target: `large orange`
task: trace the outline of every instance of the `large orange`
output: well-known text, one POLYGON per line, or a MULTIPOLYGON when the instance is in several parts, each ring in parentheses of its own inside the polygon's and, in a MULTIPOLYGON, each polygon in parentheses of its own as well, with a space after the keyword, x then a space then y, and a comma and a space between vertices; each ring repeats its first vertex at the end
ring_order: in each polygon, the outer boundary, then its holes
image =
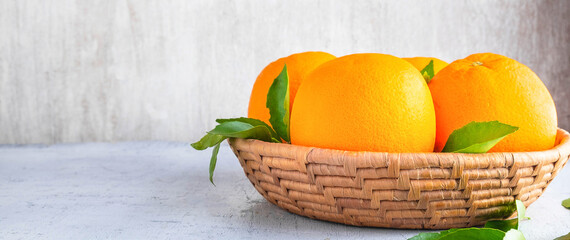
POLYGON ((394 56, 381 54, 355 54, 338 58, 325 63, 313 71, 301 85, 297 94, 290 122, 290 131, 292 144, 325 148, 358 151, 398 152, 432 152, 435 138, 435 114, 430 92, 422 76, 410 63, 394 56))
POLYGON ((453 62, 439 72, 432 80, 429 85, 435 105, 437 124, 436 151, 441 151, 452 131, 461 127, 472 121, 491 121, 496 120, 511 125, 519 127, 518 131, 508 136, 489 151, 494 152, 521 151, 536 151, 552 148, 555 142, 557 127, 557 118, 554 102, 546 87, 534 72, 524 65, 512 59, 500 55, 489 53, 479 53, 453 62))
POLYGON ((267 94, 270 87, 274 80, 282 70, 285 64, 287 65, 289 79, 290 103, 290 109, 292 108, 297 91, 300 84, 310 72, 323 63, 335 58, 337 58, 329 53, 321 52, 304 52, 291 55, 287 57, 281 58, 271 63, 264 68, 259 75, 256 80, 253 87, 250 98, 248 112, 248 117, 261 120, 269 124, 269 120, 270 116, 269 111, 266 105, 267 94))
POLYGON ((431 60, 435 61, 434 62, 434 74, 436 74, 442 69, 446 66, 448 65, 448 63, 439 59, 430 57, 415 57, 411 58, 401 58, 409 62, 417 69, 421 71, 422 70, 428 65, 431 60))

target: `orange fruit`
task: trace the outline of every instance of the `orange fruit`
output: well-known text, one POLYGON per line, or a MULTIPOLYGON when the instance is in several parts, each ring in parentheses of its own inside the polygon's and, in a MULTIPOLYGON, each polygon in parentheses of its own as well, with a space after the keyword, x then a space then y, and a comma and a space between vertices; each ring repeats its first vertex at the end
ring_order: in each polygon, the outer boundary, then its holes
POLYGON ((439 59, 430 57, 414 57, 412 58, 402 58, 410 63, 417 69, 421 71, 423 69, 428 65, 431 60, 435 61, 434 62, 434 74, 436 74, 442 69, 448 65, 448 63, 439 59))
POLYGON ((302 83, 297 93, 290 122, 290 132, 292 144, 334 149, 359 151, 398 152, 432 152, 435 138, 435 113, 430 93, 423 77, 411 64, 399 58, 389 55, 369 53, 371 54, 355 54, 342 57, 326 62, 313 71, 302 83))
POLYGON ((554 103, 551 96, 543 83, 533 71, 526 66, 512 59, 500 55, 489 53, 472 54, 464 59, 458 60, 453 62, 439 72, 432 80, 429 85, 432 95, 436 112, 437 132, 435 150, 441 152, 451 132, 473 121, 491 121, 496 120, 519 128, 519 130, 505 138, 491 149, 490 152, 535 151, 550 149, 554 146, 557 129, 557 117, 554 103))
POLYGON ((337 58, 329 53, 321 52, 304 52, 291 55, 287 57, 281 58, 271 63, 264 68, 258 76, 255 82, 251 93, 248 110, 248 117, 258 119, 270 124, 269 121, 270 116, 268 108, 266 106, 267 93, 274 80, 282 70, 285 64, 287 65, 287 70, 289 78, 290 104, 290 110, 292 108, 297 91, 300 84, 310 72, 323 63, 335 58, 337 58))

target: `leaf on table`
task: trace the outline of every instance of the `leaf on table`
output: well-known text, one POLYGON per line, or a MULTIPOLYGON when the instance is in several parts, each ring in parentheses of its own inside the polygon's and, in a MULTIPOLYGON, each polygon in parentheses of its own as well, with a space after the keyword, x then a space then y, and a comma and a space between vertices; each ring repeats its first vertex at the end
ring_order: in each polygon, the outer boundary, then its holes
POLYGON ((501 231, 496 229, 484 228, 463 228, 456 231, 450 232, 437 239, 440 240, 446 240, 469 239, 475 239, 496 240, 502 240, 505 235, 505 233, 501 231))
POLYGON ((441 240, 464 239, 472 239, 501 240, 505 236, 505 232, 496 229, 488 228, 451 228, 453 229, 446 230, 439 233, 421 233, 407 240, 441 240))
MULTIPOLYGON (((518 229, 522 220, 529 219, 531 219, 526 216, 526 209, 524 205, 521 200, 516 200, 513 205, 512 203, 507 205, 509 206, 513 206, 512 205, 516 206, 517 216, 517 218, 510 219, 506 220, 494 220, 486 222, 484 226, 486 228, 491 228, 500 230, 506 232, 512 229, 518 229)), ((509 214, 508 215, 512 215, 512 212, 509 214)))
POLYGON ((287 71, 287 66, 285 65, 281 72, 273 82, 269 89, 267 96, 266 105, 270 113, 270 117, 269 121, 274 129, 281 138, 288 143, 290 143, 289 132, 289 120, 290 116, 289 101, 289 79, 287 71))
POLYGON ((522 220, 526 220, 530 219, 530 218, 526 216, 526 208, 521 200, 516 200, 515 203, 516 203, 517 213, 517 218, 519 223, 519 225, 522 220))
POLYGON ((408 240, 433 240, 437 239, 442 235, 439 233, 421 233, 411 238, 408 238, 408 240))
POLYGON ((526 210, 524 204, 519 200, 504 205, 504 209, 501 210, 499 214, 492 214, 492 216, 500 217, 511 215, 516 207, 518 214, 517 219, 488 221, 483 228, 473 228, 451 229, 437 233, 421 233, 409 239, 410 240, 439 240, 446 239, 444 240, 459 239, 498 239, 519 240, 523 240, 525 239, 522 233, 518 230, 519 222, 523 219, 529 219, 525 215, 526 210))
POLYGON ((442 152, 471 153, 484 153, 488 151, 505 137, 510 134, 520 129, 517 127, 505 124, 498 121, 490 121, 488 122, 471 122, 464 126, 452 132, 448 139, 442 152))
POLYGON ((435 61, 431 60, 430 61, 420 72, 424 78, 426 82, 426 83, 430 83, 435 74, 434 67, 434 62, 435 61))
POLYGON ((498 240, 502 240, 505 235, 505 233, 501 231, 496 229, 486 228, 463 228, 461 229, 452 229, 445 231, 441 232, 439 237, 433 239, 442 240, 467 239, 475 239, 498 240))
POLYGON ((567 199, 562 201, 562 206, 568 209, 570 209, 570 198, 567 199))
POLYGON ((421 233, 407 240, 444 240, 467 239, 474 239, 497 240, 507 239, 512 240, 523 240, 525 239, 521 232, 515 229, 509 230, 508 239, 506 233, 500 230, 491 228, 464 228, 458 229, 454 228, 438 233, 421 233))
POLYGON ((450 233, 451 233, 461 229, 459 228, 453 228, 437 233, 421 233, 413 237, 408 239, 409 240, 435 240, 439 239, 443 236, 450 233))
POLYGON ((495 220, 487 221, 484 226, 484 228, 491 228, 500 230, 506 232, 510 230, 511 229, 518 229, 518 225, 519 221, 518 219, 511 219, 507 220, 495 220))
POLYGON ((504 237, 503 240, 526 240, 524 236, 521 231, 520 231, 516 229, 512 229, 506 232, 504 237))

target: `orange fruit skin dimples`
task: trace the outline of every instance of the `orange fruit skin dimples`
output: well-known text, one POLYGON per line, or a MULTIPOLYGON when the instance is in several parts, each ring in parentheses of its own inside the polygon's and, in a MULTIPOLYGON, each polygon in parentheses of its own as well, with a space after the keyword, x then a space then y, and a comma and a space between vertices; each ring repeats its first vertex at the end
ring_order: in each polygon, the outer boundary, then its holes
POLYGON ((290 129, 292 144, 342 150, 388 152, 432 152, 435 139, 435 114, 431 96, 424 79, 416 68, 402 59, 389 55, 371 53, 347 55, 327 62, 315 69, 304 81, 298 90, 292 112, 290 129))
POLYGON ((549 149, 553 147, 555 143, 557 128, 557 118, 555 106, 551 96, 544 84, 533 71, 526 66, 512 59, 496 54, 488 53, 472 54, 464 59, 454 61, 438 73, 429 84, 435 106, 437 123, 437 132, 435 150, 440 152, 452 131, 472 121, 492 121, 496 120, 520 128, 516 132, 508 136, 492 148, 489 152, 508 152, 537 151, 549 149))

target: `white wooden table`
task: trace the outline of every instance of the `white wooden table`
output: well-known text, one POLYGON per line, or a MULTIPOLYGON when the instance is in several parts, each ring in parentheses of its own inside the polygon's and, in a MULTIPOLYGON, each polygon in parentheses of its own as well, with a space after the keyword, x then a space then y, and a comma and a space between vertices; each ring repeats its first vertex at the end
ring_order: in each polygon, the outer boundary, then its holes
MULTIPOLYGON (((215 176, 216 188, 208 182, 209 150, 199 152, 191 149, 187 143, 171 142, 127 142, 123 143, 100 143, 14 146, 0 144, 0 239, 406 239, 421 231, 354 227, 314 220, 289 213, 265 201, 247 180, 237 160, 226 144, 221 149, 215 176)), ((527 213, 532 219, 523 223, 521 228, 527 239, 552 239, 570 232, 570 211, 561 207, 561 200, 570 197, 570 167, 566 167, 560 173, 540 199, 530 206, 527 213)))

